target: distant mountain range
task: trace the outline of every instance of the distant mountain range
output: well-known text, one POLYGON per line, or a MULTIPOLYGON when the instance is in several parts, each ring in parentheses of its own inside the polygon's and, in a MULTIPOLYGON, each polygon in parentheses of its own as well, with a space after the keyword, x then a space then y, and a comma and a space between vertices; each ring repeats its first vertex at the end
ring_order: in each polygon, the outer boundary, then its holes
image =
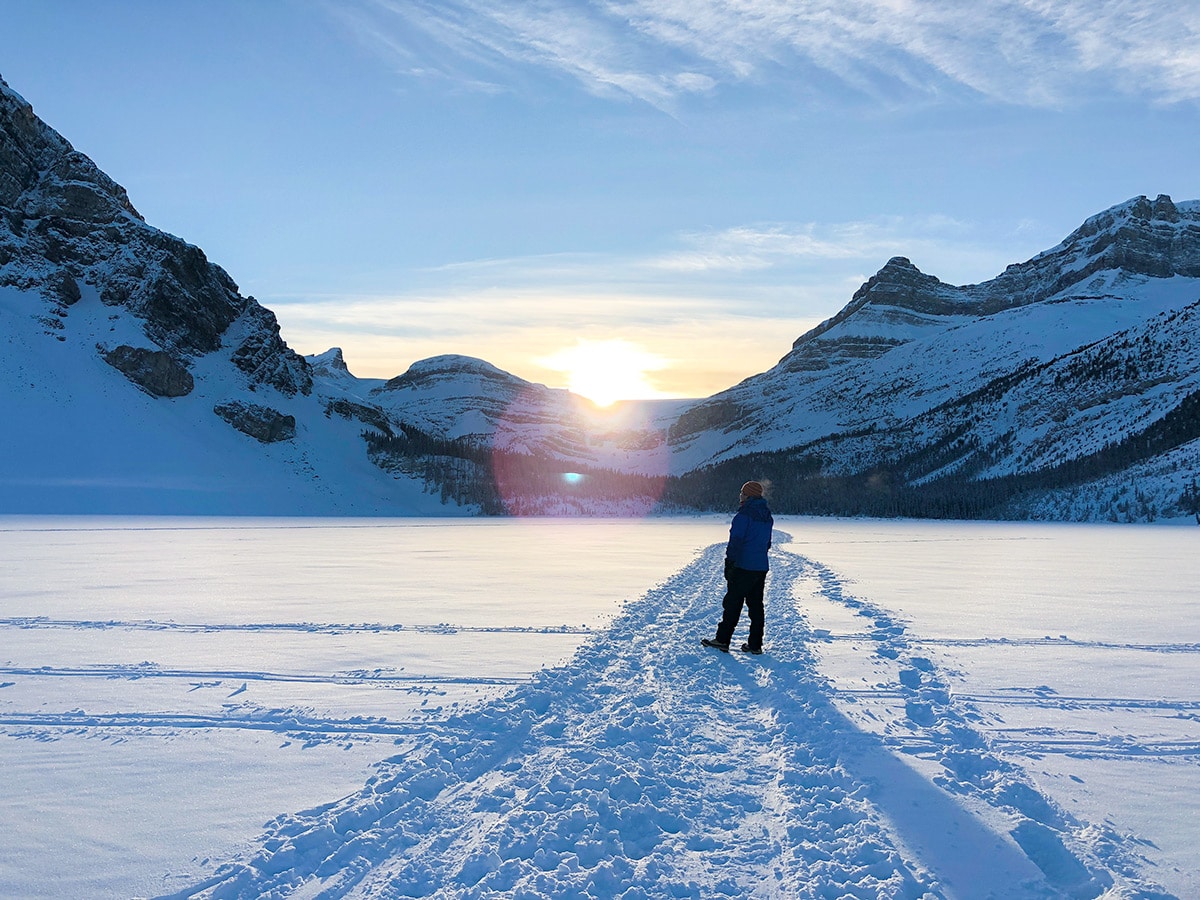
POLYGON ((604 411, 565 391, 530 383, 477 359, 449 355, 421 361, 391 380, 355 378, 338 350, 302 358, 281 340, 277 319, 194 246, 145 224, 122 189, 34 114, 31 106, 0 80, 0 418, 0 513, 423 514, 632 514, 729 508, 730 488, 749 478, 769 479, 777 512, 1144 521, 1200 516, 1200 203, 1138 197, 1092 217, 1057 246, 979 285, 950 286, 895 257, 857 291, 842 312, 801 336, 776 366, 706 400, 626 404, 604 411))

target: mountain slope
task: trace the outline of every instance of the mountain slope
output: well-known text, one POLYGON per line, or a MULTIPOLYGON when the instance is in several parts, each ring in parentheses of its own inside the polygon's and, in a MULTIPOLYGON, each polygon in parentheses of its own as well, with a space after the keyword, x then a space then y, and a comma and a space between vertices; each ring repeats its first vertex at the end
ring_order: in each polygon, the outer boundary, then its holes
POLYGON ((240 292, 232 279, 194 246, 145 224, 122 189, 34 114, 29 104, 0 80, 0 417, 6 425, 0 448, 0 513, 218 513, 229 514, 439 512, 444 506, 412 479, 398 479, 369 463, 356 427, 328 412, 313 393, 310 366, 282 341, 274 314, 240 292))
POLYGON ((777 366, 707 400, 685 413, 672 430, 671 445, 684 470, 750 452, 798 445, 839 432, 897 425, 928 409, 968 393, 1032 361, 1044 362, 1200 298, 1200 202, 1176 205, 1164 196, 1151 203, 1143 196, 1091 218, 1059 246, 980 285, 953 287, 920 272, 907 259, 894 258, 859 290, 842 312, 799 338, 777 366))
MULTIPOLYGON (((713 494, 700 471, 715 465, 729 475, 767 453, 774 476, 785 481, 875 476, 886 470, 890 491, 938 482, 985 481, 1056 470, 1054 479, 1025 479, 1024 486, 1064 487, 1063 468, 1140 434, 1171 415, 1176 441, 1162 453, 1186 443, 1194 419, 1186 400, 1195 391, 1200 365, 1190 338, 1200 291, 1200 202, 1177 204, 1164 195, 1153 201, 1138 197, 1091 218, 1058 246, 982 284, 952 287, 918 271, 907 259, 895 258, 861 288, 842 312, 800 338, 777 366, 691 408, 672 427, 671 442, 677 468, 694 473, 678 496, 713 494)), ((1180 516, 1181 478, 1153 489, 1163 495, 1157 506, 1180 516)), ((1105 477, 1120 467, 1117 453, 1102 467, 1076 466, 1072 480, 1091 470, 1105 477)), ((1038 503, 1010 504, 1006 514, 1032 514, 1038 503)))

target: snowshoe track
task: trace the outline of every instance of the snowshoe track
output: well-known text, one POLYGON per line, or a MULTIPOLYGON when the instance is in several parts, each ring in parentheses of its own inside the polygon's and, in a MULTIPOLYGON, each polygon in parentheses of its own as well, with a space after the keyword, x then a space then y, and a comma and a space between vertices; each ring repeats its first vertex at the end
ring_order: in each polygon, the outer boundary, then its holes
POLYGON ((720 615, 722 545, 716 545, 665 583, 625 607, 609 629, 590 640, 565 667, 543 670, 529 683, 500 699, 431 726, 426 739, 383 763, 361 791, 333 803, 271 821, 252 860, 224 864, 207 880, 170 896, 212 898, 593 897, 848 897, 869 898, 1098 896, 1111 880, 1090 871, 1032 820, 1015 836, 1036 849, 1053 847, 1065 875, 1054 885, 1016 844, 968 815, 952 798, 905 766, 878 738, 857 729, 835 709, 806 643, 813 637, 793 598, 796 579, 817 573, 829 593, 841 591, 831 573, 789 552, 776 552, 767 589, 767 655, 726 654, 699 646, 720 615), (913 846, 905 842, 906 815, 944 815, 954 841, 913 846), (964 885, 964 866, 978 879, 964 885), (965 850, 979 858, 951 859, 965 850))

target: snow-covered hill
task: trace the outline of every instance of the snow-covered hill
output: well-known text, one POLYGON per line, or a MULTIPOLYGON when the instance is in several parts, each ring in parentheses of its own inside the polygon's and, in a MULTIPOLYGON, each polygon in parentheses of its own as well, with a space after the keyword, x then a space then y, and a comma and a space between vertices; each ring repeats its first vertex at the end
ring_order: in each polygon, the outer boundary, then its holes
POLYGON ((403 477, 420 478, 430 492, 485 513, 576 515, 627 515, 647 513, 657 505, 668 475, 667 430, 681 407, 692 401, 626 402, 603 409, 574 394, 524 380, 479 359, 452 354, 417 361, 403 374, 389 380, 357 379, 350 373, 337 347, 308 359, 313 369, 315 391, 331 412, 362 423, 361 436, 371 459, 381 468, 403 477))
POLYGON ((440 437, 465 440, 512 453, 534 454, 566 462, 638 472, 659 470, 663 474, 663 430, 642 404, 629 404, 614 410, 602 409, 565 390, 528 382, 479 359, 447 354, 415 363, 404 373, 371 392, 371 400, 395 416, 440 437))

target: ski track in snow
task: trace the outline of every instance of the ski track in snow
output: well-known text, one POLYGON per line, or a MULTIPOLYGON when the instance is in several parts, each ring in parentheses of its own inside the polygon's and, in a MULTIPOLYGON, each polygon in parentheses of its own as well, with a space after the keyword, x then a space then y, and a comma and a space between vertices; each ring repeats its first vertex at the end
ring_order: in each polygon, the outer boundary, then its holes
POLYGON ((47 628, 70 628, 102 630, 116 628, 127 630, 167 631, 191 633, 244 632, 290 632, 322 634, 409 632, 433 634, 482 633, 586 634, 593 630, 586 626, 461 626, 448 624, 415 625, 373 623, 180 623, 172 621, 140 620, 127 621, 113 620, 65 620, 40 617, 0 617, 0 628, 13 627, 26 629, 47 628))
POLYGON ((565 666, 545 670, 499 699, 416 727, 420 735, 398 739, 406 751, 384 761, 359 793, 270 822, 253 856, 171 879, 182 887, 171 898, 608 897, 801 897, 912 898, 1167 897, 1142 880, 1135 839, 1074 819, 1045 798, 971 726, 974 708, 951 694, 933 664, 916 655, 900 621, 847 593, 833 571, 787 551, 775 553, 768 588, 768 653, 760 657, 701 649, 720 612, 722 545, 715 545, 664 584, 628 605, 607 631, 596 633, 565 666), (869 620, 877 654, 898 664, 897 694, 905 701, 907 734, 864 732, 838 711, 832 687, 818 675, 810 644, 819 640, 796 605, 796 584, 817 578, 821 597, 869 620), (933 783, 903 759, 937 767, 933 783))

